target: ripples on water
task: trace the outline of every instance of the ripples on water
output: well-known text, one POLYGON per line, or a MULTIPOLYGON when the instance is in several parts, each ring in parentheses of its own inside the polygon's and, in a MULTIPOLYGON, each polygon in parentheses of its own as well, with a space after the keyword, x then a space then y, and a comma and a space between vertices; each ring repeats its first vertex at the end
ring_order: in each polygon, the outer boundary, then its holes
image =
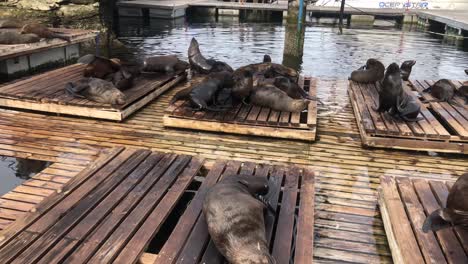
MULTIPOLYGON (((454 46, 443 44, 441 39, 437 39, 426 33, 414 31, 410 32, 393 28, 365 29, 346 29, 343 35, 337 35, 337 28, 321 26, 309 26, 306 31, 302 69, 304 73, 320 77, 333 77, 346 78, 352 70, 358 68, 370 57, 378 58, 387 65, 393 62, 400 62, 414 58, 417 62, 412 74, 412 78, 434 79, 441 78, 466 79, 463 69, 468 68, 468 53, 454 46)), ((129 48, 131 53, 139 58, 152 55, 176 54, 183 59, 187 59, 187 49, 192 37, 197 37, 203 54, 208 57, 213 57, 227 62, 235 68, 246 64, 260 62, 265 54, 270 54, 274 62, 281 62, 284 43, 284 27, 279 23, 240 23, 235 21, 206 23, 188 23, 183 21, 174 23, 158 20, 150 20, 143 23, 141 19, 121 18, 117 31, 120 40, 129 48)))

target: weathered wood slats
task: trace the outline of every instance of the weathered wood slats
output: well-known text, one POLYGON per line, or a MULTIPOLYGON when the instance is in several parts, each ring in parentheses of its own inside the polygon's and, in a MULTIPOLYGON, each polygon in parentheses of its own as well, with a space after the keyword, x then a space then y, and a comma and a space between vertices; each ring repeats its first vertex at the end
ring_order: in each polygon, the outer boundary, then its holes
POLYGON ((462 243, 465 233, 459 233, 460 228, 451 228, 445 229, 435 232, 424 233, 421 228, 426 217, 435 210, 444 206, 448 193, 447 183, 440 181, 429 181, 421 179, 412 179, 404 177, 397 177, 383 176, 381 179, 381 186, 379 192, 379 203, 382 210, 383 219, 390 246, 395 263, 468 263, 468 258, 462 243), (462 239, 459 239, 459 234, 461 234, 462 239))
POLYGON ((0 259, 2 263, 23 263, 27 262, 48 263, 58 263, 64 260, 68 263, 82 263, 87 260, 101 262, 136 263, 148 244, 203 164, 202 160, 183 155, 153 153, 148 150, 139 150, 118 148, 103 156, 68 183, 57 193, 48 197, 41 205, 27 216, 11 225, 1 233, 0 250, 0 259))
MULTIPOLYGON (((189 104, 177 102, 167 108, 166 112, 163 119, 165 126, 169 127, 184 128, 197 130, 219 132, 273 137, 314 141, 317 121, 317 101, 311 101, 305 112, 300 113, 280 112, 264 107, 239 104, 234 105, 233 108, 225 112, 195 111, 191 110, 189 104)), ((317 80, 308 77, 303 78, 301 76, 300 84, 311 96, 316 97, 317 80)))
MULTIPOLYGON (((442 152, 468 153, 468 141, 465 137, 465 129, 462 124, 468 124, 463 116, 463 111, 453 108, 449 108, 448 103, 434 103, 440 109, 437 116, 430 111, 434 108, 433 103, 426 105, 419 101, 421 108, 420 116, 421 120, 414 122, 407 122, 403 120, 392 117, 387 113, 379 113, 375 110, 378 106, 379 98, 378 91, 380 88, 380 84, 359 84, 350 80, 348 90, 362 140, 363 145, 374 147, 379 147, 401 149, 422 150, 442 152), (452 123, 451 128, 458 132, 454 134, 445 127, 445 123, 452 123)), ((421 83, 427 83, 424 81, 413 81, 412 83, 404 81, 403 88, 407 93, 421 92, 424 87, 421 83)), ((425 99, 432 99, 425 95, 425 99)))
POLYGON ((76 98, 68 95, 64 89, 66 83, 78 81, 81 77, 85 65, 79 64, 69 66, 48 72, 0 86, 0 106, 4 106, 23 109, 42 111, 60 114, 66 114, 106 119, 120 121, 136 111, 181 81, 185 78, 185 72, 181 72, 175 75, 157 75, 150 77, 137 77, 132 88, 124 91, 127 98, 125 105, 114 106, 90 101, 86 99, 76 98))

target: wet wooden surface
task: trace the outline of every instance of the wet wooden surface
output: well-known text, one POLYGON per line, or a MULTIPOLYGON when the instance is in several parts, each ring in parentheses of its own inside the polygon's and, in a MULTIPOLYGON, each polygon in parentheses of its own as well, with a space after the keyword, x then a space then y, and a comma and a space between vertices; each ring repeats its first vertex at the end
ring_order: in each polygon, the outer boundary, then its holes
POLYGON ((94 159, 101 148, 121 145, 148 148, 158 151, 182 154, 198 155, 208 160, 223 159, 279 164, 292 163, 311 166, 316 173, 314 261, 318 263, 333 261, 346 261, 360 263, 388 263, 392 261, 377 201, 377 188, 383 175, 433 179, 453 180, 468 170, 466 156, 451 154, 439 154, 423 152, 374 149, 362 149, 360 137, 347 93, 348 80, 318 80, 318 96, 326 105, 318 107, 318 137, 316 143, 248 136, 240 136, 163 128, 162 117, 169 100, 178 89, 172 90, 126 120, 120 123, 46 115, 0 109, 0 154, 4 155, 51 161, 55 163, 43 172, 0 199, 0 228, 4 228, 33 208, 48 195, 58 189, 94 159))

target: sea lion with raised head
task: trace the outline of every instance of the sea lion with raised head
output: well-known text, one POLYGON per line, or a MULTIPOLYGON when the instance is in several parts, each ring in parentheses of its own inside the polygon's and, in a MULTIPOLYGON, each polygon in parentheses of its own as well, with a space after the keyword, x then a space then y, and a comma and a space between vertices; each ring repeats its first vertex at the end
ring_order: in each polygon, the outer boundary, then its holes
POLYGON ((272 60, 271 57, 268 55, 264 55, 263 62, 263 63, 267 63, 270 62, 271 64, 272 60))
POLYGON ((400 69, 403 81, 408 81, 410 75, 412 70, 412 68, 416 63, 416 61, 414 60, 409 60, 405 61, 401 64, 400 69))
POLYGON ((263 85, 259 86, 255 86, 252 91, 250 97, 250 102, 255 105, 259 106, 268 107, 272 109, 277 111, 294 112, 301 112, 306 109, 310 102, 310 101, 303 99, 294 99, 288 96, 288 94, 273 85, 263 85))
POLYGON ((268 181, 266 177, 237 175, 229 175, 209 189, 204 200, 203 207, 203 211, 207 224, 209 233, 214 244, 222 255, 232 264, 276 264, 275 259, 270 255, 266 235, 264 214, 266 210, 265 204, 254 197, 257 195, 264 195, 268 193, 268 181))
POLYGON ((11 31, 6 31, 4 32, 0 32, 0 44, 6 45, 23 44, 34 43, 40 41, 40 39, 37 35, 33 34, 21 34, 17 32, 11 31))
POLYGON ((149 72, 159 72, 172 73, 178 71, 186 70, 190 66, 187 62, 179 60, 175 55, 166 55, 162 56, 156 56, 145 58, 143 65, 142 71, 149 72))
POLYGON ((423 224, 422 228, 423 232, 433 231, 437 231, 446 228, 454 226, 461 226, 468 229, 468 173, 465 173, 457 179, 457 180, 450 190, 447 199, 445 208, 441 208, 436 210, 429 215, 428 215, 423 224))
POLYGON ((384 77, 385 67, 381 62, 376 59, 372 58, 368 59, 365 66, 363 66, 357 70, 353 71, 350 76, 349 79, 350 80, 361 83, 374 83, 381 80, 384 77))
POLYGON ((459 104, 457 102, 453 100, 454 97, 456 93, 456 87, 450 80, 446 79, 440 79, 422 92, 429 93, 435 98, 437 99, 433 100, 429 100, 425 102, 447 102, 455 104, 459 104))
POLYGON ((195 38, 192 38, 188 51, 189 62, 192 69, 199 73, 206 74, 212 72, 220 72, 225 71, 232 72, 234 71, 231 66, 224 62, 219 61, 212 59, 206 59, 201 53, 198 42, 195 38))
POLYGON ((125 95, 110 82, 108 81, 97 78, 90 77, 88 78, 84 78, 75 83, 67 83, 65 87, 66 92, 70 95, 75 97, 82 98, 86 98, 90 100, 95 102, 115 105, 120 105, 125 104, 126 100, 125 95))
POLYGON ((225 71, 219 72, 210 73, 206 79, 199 84, 193 87, 182 90, 175 94, 172 100, 171 99, 171 104, 178 100, 184 99, 188 99, 192 107, 196 110, 201 110, 220 111, 221 109, 215 105, 218 105, 217 99, 220 92, 224 87, 232 87, 233 83, 232 77, 232 73, 225 71))
POLYGON ((26 23, 21 29, 21 34, 35 34, 42 38, 50 39, 55 38, 63 39, 64 40, 68 42, 70 42, 70 37, 62 35, 62 34, 51 31, 50 29, 43 25, 35 23, 26 23))
POLYGON ((97 56, 92 54, 88 54, 79 58, 77 62, 79 63, 88 64, 84 70, 84 77, 94 77, 104 79, 109 75, 114 73, 120 70, 122 65, 120 60, 115 58, 110 59, 103 57, 97 56))

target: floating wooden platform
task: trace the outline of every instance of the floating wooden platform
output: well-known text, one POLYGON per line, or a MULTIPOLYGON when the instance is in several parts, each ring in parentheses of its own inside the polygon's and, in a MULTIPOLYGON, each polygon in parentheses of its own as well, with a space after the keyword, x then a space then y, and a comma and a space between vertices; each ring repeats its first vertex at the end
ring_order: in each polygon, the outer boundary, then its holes
MULTIPOLYGON (((76 29, 56 28, 51 28, 49 29, 55 32, 60 33, 65 36, 70 37, 70 42, 60 39, 55 38, 53 39, 44 40, 34 43, 27 44, 5 45, 0 45, 0 60, 3 60, 16 57, 39 52, 50 49, 55 48, 66 46, 77 43, 85 42, 91 40, 95 38, 98 32, 96 31, 76 29)), ((10 29, 0 29, 3 30, 12 30, 10 29)))
POLYGON ((269 177, 275 191, 267 196, 273 207, 277 209, 277 216, 270 214, 266 217, 267 232, 273 254, 279 263, 289 263, 289 258, 294 258, 296 263, 304 263, 311 262, 313 256, 314 194, 314 174, 309 170, 296 167, 274 166, 249 163, 218 161, 209 167, 204 167, 203 159, 199 159, 186 155, 166 154, 147 150, 127 149, 122 147, 113 149, 98 157, 96 161, 81 172, 54 194, 50 195, 35 209, 0 233, 0 263, 21 262, 54 263, 58 262, 73 263, 136 263, 173 210, 175 206, 196 176, 201 177, 202 169, 207 171, 203 181, 157 258, 157 263, 175 263, 177 258, 194 263, 206 257, 211 263, 224 263, 215 247, 210 243, 205 220, 201 212, 202 204, 208 189, 224 176, 241 173, 259 177, 269 177), (298 211, 295 204, 299 204, 298 211))
MULTIPOLYGON (((444 110, 442 115, 435 114, 432 104, 426 105, 420 102, 422 120, 417 122, 408 122, 401 120, 396 120, 386 113, 378 113, 371 108, 378 106, 378 96, 377 87, 373 84, 363 84, 350 81, 348 90, 360 133, 363 145, 371 147, 377 147, 399 149, 456 153, 468 154, 468 138, 466 138, 462 127, 458 130, 447 129, 445 124, 455 124, 460 120, 468 116, 458 118, 461 114, 453 109, 447 111, 454 111, 449 114, 444 110), (453 120, 452 114, 457 116, 457 120, 453 120)), ((415 88, 411 88, 411 83, 405 83, 404 88, 409 92, 413 92, 415 88)), ((466 106, 463 111, 460 106, 460 111, 466 112, 466 106)))
POLYGON ((449 190, 454 182, 433 181, 429 181, 421 179, 411 179, 404 177, 393 177, 385 176, 381 178, 381 186, 379 190, 379 202, 386 233, 389 241, 394 263, 468 263, 468 234, 467 230, 460 227, 450 228, 434 232, 423 233, 422 226, 427 215, 439 208, 446 206, 446 202, 449 190))
MULTIPOLYGON (((235 105, 231 110, 224 112, 200 111, 193 111, 187 101, 178 101, 171 105, 167 109, 164 118, 164 125, 168 127, 184 128, 204 131, 208 131, 260 136, 294 139, 309 141, 315 141, 316 136, 317 116, 317 101, 311 101, 307 109, 301 113, 282 112, 273 110, 267 107, 263 107, 239 104, 235 105)), ((301 79, 300 84, 311 96, 316 96, 316 80, 311 78, 301 79)))
POLYGON ((23 109, 40 111, 59 114, 64 114, 120 121, 124 119, 163 93, 172 88, 186 77, 185 72, 172 76, 163 75, 152 77, 137 77, 132 88, 123 92, 127 97, 127 103, 123 105, 118 105, 114 106, 95 102, 85 99, 75 98, 66 94, 64 88, 66 83, 77 81, 83 77, 84 64, 75 64, 63 68, 36 75, 32 77, 9 83, 0 87, 0 106, 23 109))

